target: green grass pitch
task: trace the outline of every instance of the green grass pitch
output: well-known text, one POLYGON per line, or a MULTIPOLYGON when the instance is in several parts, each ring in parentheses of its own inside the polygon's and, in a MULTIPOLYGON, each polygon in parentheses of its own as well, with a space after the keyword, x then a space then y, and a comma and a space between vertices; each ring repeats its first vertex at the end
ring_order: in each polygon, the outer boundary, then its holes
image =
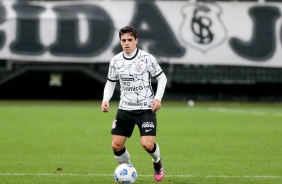
MULTIPOLYGON (((194 107, 189 107, 186 102, 177 102, 163 101, 161 110, 157 112, 158 122, 158 132, 157 141, 161 148, 161 153, 165 170, 165 179, 160 183, 167 184, 282 184, 282 103, 230 103, 216 102, 196 103, 194 107)), ((100 109, 100 101, 9 101, 1 100, 0 105, 0 183, 9 184, 114 184, 113 172, 117 165, 111 149, 111 138, 110 129, 116 112, 117 102, 111 102, 110 113, 102 113, 100 109)), ((146 184, 155 183, 153 176, 153 168, 150 156, 144 151, 139 142, 139 133, 136 126, 132 137, 127 142, 126 146, 131 155, 131 160, 138 173, 136 184, 146 184)))

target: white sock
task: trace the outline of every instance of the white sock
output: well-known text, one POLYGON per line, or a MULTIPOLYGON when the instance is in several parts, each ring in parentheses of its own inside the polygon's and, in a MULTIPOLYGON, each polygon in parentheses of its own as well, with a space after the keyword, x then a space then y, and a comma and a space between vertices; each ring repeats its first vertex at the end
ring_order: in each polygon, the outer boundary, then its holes
POLYGON ((120 163, 118 164, 128 163, 126 164, 131 164, 130 159, 130 155, 128 151, 126 150, 124 153, 118 156, 115 155, 116 160, 120 163))
POLYGON ((151 154, 152 160, 152 161, 156 163, 157 162, 160 160, 160 150, 159 146, 155 141, 156 148, 154 152, 152 153, 149 152, 150 156, 151 154))

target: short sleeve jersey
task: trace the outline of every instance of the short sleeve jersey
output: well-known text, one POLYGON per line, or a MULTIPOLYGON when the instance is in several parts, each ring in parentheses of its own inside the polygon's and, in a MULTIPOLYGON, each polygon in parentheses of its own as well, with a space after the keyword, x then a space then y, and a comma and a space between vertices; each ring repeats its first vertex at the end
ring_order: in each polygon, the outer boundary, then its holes
POLYGON ((113 57, 110 63, 109 68, 107 79, 113 82, 117 82, 119 79, 120 85, 120 96, 119 109, 128 110, 132 110, 151 109, 152 102, 154 98, 154 93, 151 84, 151 77, 155 78, 163 72, 160 66, 154 57, 146 52, 142 50, 137 48, 136 54, 131 58, 125 58, 122 52, 113 57))

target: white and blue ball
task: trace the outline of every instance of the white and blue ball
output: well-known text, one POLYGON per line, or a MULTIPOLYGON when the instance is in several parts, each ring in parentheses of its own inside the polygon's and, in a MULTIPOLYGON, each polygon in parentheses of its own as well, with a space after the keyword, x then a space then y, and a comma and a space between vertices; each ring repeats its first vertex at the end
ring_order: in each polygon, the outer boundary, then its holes
POLYGON ((128 164, 121 164, 115 169, 114 174, 114 178, 116 182, 124 184, 131 184, 135 182, 137 177, 137 172, 135 168, 132 165, 128 164))

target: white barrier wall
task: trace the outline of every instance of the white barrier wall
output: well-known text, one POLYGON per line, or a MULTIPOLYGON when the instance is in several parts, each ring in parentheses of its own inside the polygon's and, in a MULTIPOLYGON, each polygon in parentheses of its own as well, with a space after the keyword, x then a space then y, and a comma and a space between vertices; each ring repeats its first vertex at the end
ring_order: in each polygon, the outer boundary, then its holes
POLYGON ((261 4, 253 2, 211 2, 207 3, 179 1, 154 1, 150 2, 142 1, 74 1, 52 2, 37 2, 19 3, 9 0, 5 0, 0 3, 0 59, 45 62, 43 61, 88 63, 103 62, 109 62, 112 57, 122 49, 119 44, 118 31, 122 26, 131 25, 139 29, 139 47, 155 55, 160 62, 202 65, 230 65, 272 67, 282 67, 282 52, 281 45, 282 41, 281 18, 282 3, 267 3, 261 4))

